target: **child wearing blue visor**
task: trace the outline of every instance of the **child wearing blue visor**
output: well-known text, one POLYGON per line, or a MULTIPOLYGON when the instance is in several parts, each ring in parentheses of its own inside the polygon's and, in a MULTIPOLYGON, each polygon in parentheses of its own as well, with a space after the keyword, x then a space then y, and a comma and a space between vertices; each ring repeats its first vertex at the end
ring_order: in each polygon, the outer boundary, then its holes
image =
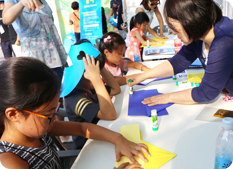
MULTIPOLYGON (((119 86, 112 76, 104 67, 105 62, 105 58, 91 43, 86 40, 83 40, 76 44, 71 47, 69 54, 70 61, 67 62, 69 66, 65 68, 63 80, 62 85, 61 97, 65 97, 65 106, 68 117, 70 121, 81 122, 87 122, 96 124, 99 119, 110 120, 116 119, 117 115, 113 104, 109 96, 118 94, 121 90, 119 86), (85 62, 91 57, 91 62, 89 63, 85 62), (103 85, 105 81, 106 85, 103 85)), ((83 137, 79 136, 73 136, 73 140, 77 148, 82 148, 85 143, 87 139, 83 137)))

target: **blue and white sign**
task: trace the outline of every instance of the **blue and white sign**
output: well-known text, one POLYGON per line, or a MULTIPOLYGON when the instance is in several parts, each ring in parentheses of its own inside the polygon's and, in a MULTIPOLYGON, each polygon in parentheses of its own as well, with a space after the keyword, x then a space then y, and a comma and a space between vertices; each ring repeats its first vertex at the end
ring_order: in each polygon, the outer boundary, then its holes
POLYGON ((101 4, 101 0, 80 0, 79 3, 80 17, 81 39, 86 39, 90 40, 94 45, 95 43, 95 39, 103 37, 102 36, 102 21, 101 4))

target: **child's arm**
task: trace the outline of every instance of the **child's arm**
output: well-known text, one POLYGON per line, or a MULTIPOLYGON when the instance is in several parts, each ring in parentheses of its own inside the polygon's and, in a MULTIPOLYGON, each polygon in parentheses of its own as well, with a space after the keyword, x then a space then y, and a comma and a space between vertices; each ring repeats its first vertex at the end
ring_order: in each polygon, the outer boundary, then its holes
POLYGON ((162 39, 169 39, 167 37, 163 35, 163 33, 164 23, 160 12, 158 8, 156 8, 155 7, 154 12, 158 20, 160 28, 160 33, 159 38, 162 39))
POLYGON ((20 0, 18 3, 14 4, 8 2, 4 4, 3 17, 3 23, 7 25, 13 23, 23 10, 25 6, 28 10, 32 11, 36 11, 34 10, 39 9, 39 5, 41 5, 41 2, 38 0, 31 1, 27 0, 20 0))
POLYGON ((71 13, 69 16, 69 24, 72 25, 73 23, 73 21, 71 17, 71 13))
POLYGON ((1 161, 0 168, 2 169, 16 169, 14 168, 21 169, 29 169, 29 167, 28 163, 17 155, 12 153, 6 153, 8 152, 0 154, 0 163, 1 161), (3 165, 3 168, 2 167, 3 165))
POLYGON ((126 156, 134 163, 136 163, 136 161, 133 156, 135 155, 147 162, 146 158, 145 158, 141 152, 142 150, 147 156, 151 156, 150 155, 147 148, 144 144, 136 144, 127 140, 120 134, 102 127, 91 123, 67 122, 55 121, 51 130, 49 134, 54 136, 67 135, 77 135, 92 139, 104 141, 109 142, 115 145, 116 161, 120 160, 121 156, 125 155, 126 156))
POLYGON ((98 98, 99 104, 100 109, 96 116, 101 119, 108 120, 113 120, 117 118, 117 115, 114 107, 109 95, 103 82, 101 78, 100 77, 99 63, 98 60, 96 64, 93 56, 91 56, 91 60, 88 54, 85 60, 85 58, 83 59, 85 67, 85 78, 89 79, 91 81, 94 88, 96 92, 98 98))
POLYGON ((107 85, 111 87, 111 91, 110 95, 115 95, 120 93, 121 91, 120 87, 112 75, 104 68, 101 70, 101 73, 102 77, 107 85))
POLYGON ((138 62, 127 61, 127 65, 125 65, 129 68, 134 68, 142 71, 146 71, 150 69, 151 68, 149 68, 146 66, 138 62))
MULTIPOLYGON (((137 30, 133 32, 133 36, 137 38, 141 44, 147 46, 147 42, 144 37, 145 36, 141 36, 139 32, 139 30, 138 32, 137 30)), ((165 42, 161 41, 150 41, 149 44, 150 45, 162 44, 165 42)))

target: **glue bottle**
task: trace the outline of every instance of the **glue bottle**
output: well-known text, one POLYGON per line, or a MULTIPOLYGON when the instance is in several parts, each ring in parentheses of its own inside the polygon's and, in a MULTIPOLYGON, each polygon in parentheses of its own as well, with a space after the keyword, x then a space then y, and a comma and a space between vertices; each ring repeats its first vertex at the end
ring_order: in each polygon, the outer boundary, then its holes
POLYGON ((175 54, 179 52, 179 51, 182 47, 182 43, 181 38, 180 40, 177 36, 177 34, 174 39, 174 40, 175 54))
POLYGON ((219 135, 217 139, 215 155, 215 168, 213 169, 221 169, 232 168, 233 164, 232 165, 233 159, 233 122, 233 118, 229 117, 222 119, 222 130, 219 135))
POLYGON ((152 124, 152 129, 153 131, 157 131, 158 130, 158 126, 157 115, 157 111, 158 110, 154 109, 152 110, 151 110, 152 124))
MULTIPOLYGON (((129 93, 132 94, 133 94, 133 87, 131 87, 133 86, 129 87, 129 93)), ((131 79, 128 80, 129 84, 130 83, 134 81, 131 79)))
POLYGON ((183 87, 198 87, 199 85, 199 83, 195 83, 187 81, 176 81, 176 86, 183 87))

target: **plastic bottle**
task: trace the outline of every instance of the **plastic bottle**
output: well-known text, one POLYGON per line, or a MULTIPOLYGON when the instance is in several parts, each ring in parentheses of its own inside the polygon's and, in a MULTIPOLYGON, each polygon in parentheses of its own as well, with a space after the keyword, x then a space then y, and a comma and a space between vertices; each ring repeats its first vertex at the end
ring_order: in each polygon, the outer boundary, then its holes
MULTIPOLYGON (((129 93, 132 94, 133 94, 133 87, 129 87, 129 93)), ((129 83, 133 82, 133 80, 129 79, 128 81, 129 83)))
POLYGON ((137 45, 137 42, 134 42, 134 47, 133 51, 134 57, 134 62, 140 62, 141 61, 140 56, 140 51, 137 45))
POLYGON ((187 81, 176 81, 176 86, 183 87, 198 87, 199 85, 199 83, 194 83, 187 81))
POLYGON ((177 36, 177 34, 174 39, 174 40, 175 54, 179 52, 179 51, 182 47, 182 43, 181 38, 180 40, 177 36))
POLYGON ((157 131, 158 130, 158 126, 157 115, 157 111, 158 110, 154 109, 152 110, 151 110, 152 124, 152 129, 153 131, 157 131))
POLYGON ((215 158, 215 168, 213 169, 222 169, 231 168, 233 164, 232 165, 233 159, 233 118, 229 117, 225 118, 224 118, 222 122, 222 130, 219 135, 217 139, 216 145, 215 158))

